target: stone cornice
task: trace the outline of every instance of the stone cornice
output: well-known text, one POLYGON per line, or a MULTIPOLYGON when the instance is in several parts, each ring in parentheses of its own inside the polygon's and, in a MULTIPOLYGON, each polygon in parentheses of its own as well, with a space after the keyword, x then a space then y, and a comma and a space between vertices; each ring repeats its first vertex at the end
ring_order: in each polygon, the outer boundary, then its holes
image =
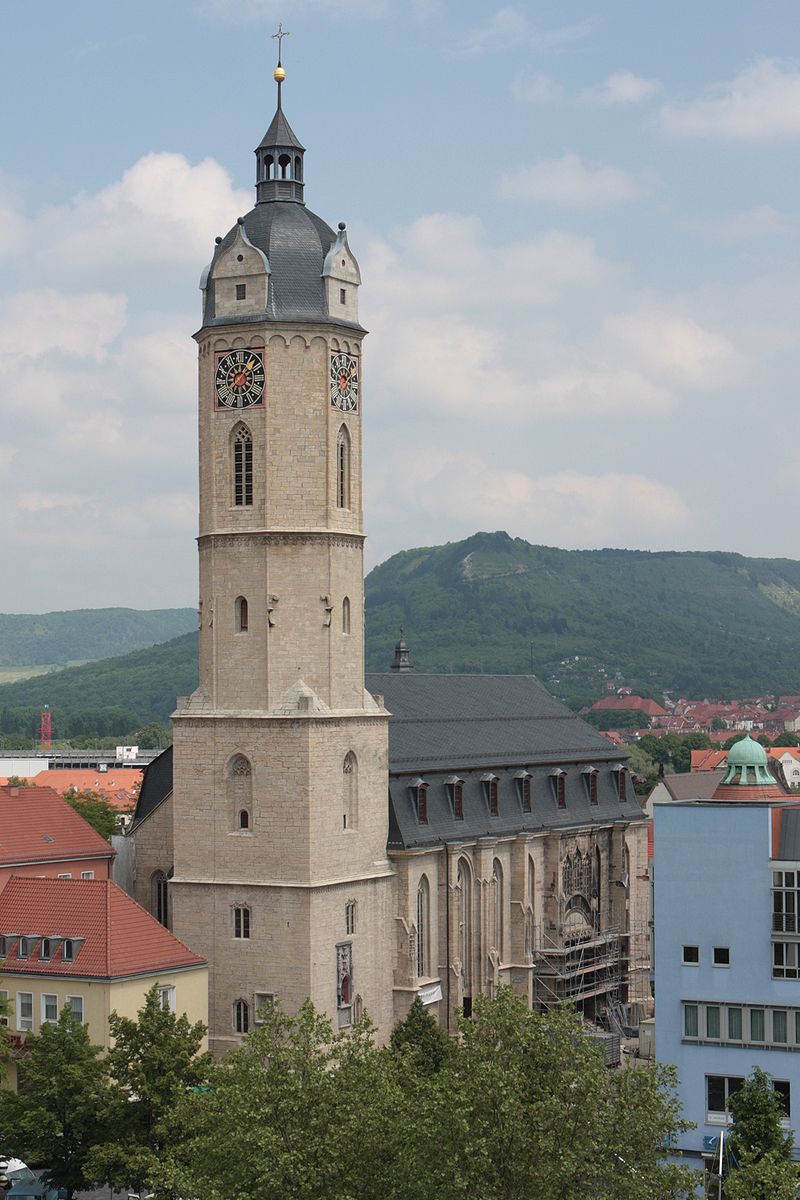
POLYGON ((249 531, 240 531, 228 530, 205 533, 198 536, 197 541, 199 550, 203 550, 212 545, 231 546, 238 544, 249 547, 255 545, 308 545, 324 542, 336 547, 359 549, 366 539, 366 534, 319 528, 302 529, 256 529, 249 531))

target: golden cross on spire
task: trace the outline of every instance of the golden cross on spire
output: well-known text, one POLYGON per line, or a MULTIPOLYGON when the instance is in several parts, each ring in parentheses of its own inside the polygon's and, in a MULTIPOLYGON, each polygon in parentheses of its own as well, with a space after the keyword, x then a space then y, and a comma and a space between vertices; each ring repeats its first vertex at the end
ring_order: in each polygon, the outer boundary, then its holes
POLYGON ((270 36, 274 39, 278 39, 278 66, 281 66, 282 42, 283 37, 290 36, 290 31, 283 31, 281 22, 279 22, 278 31, 270 36))

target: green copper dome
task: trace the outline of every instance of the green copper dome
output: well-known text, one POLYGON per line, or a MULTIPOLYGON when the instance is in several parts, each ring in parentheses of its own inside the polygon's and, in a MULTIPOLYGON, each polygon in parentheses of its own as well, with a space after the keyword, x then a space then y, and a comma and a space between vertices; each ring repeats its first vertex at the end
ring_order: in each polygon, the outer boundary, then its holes
POLYGON ((727 772, 723 784, 753 785, 774 785, 775 781, 768 768, 768 756, 764 747, 748 734, 732 746, 728 752, 726 762, 727 772))

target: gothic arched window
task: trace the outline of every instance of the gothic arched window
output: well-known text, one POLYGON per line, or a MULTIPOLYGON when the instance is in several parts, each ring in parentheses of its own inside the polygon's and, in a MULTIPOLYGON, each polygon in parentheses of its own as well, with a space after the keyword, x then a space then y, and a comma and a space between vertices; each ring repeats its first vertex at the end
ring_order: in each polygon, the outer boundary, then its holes
POLYGON ((344 758, 342 768, 342 794, 343 828, 352 829, 357 827, 358 815, 358 762, 354 753, 350 750, 344 758))
POLYGON ((429 974, 430 953, 429 948, 430 926, 430 891, 427 876, 423 875, 420 880, 417 891, 416 918, 417 931, 416 952, 416 974, 423 978, 429 974))
POLYGON ((341 425, 337 436, 336 451, 336 502, 338 508, 349 509, 351 505, 351 440, 346 425, 341 425))
POLYGON ((472 875, 468 860, 462 857, 458 862, 456 876, 456 883, 458 911, 458 953, 461 961, 463 998, 465 1015, 469 1016, 471 1012, 473 946, 472 941, 472 875))
POLYGON ((226 784, 229 800, 229 819, 233 827, 240 829, 250 829, 252 825, 252 770, 250 762, 245 755, 238 754, 231 760, 228 767, 226 784))
POLYGON ((234 1027, 236 1032, 240 1034, 244 1034, 248 1033, 250 1024, 250 1011, 249 1004, 243 999, 237 999, 234 1004, 234 1027))
POLYGON ((267 180, 274 178, 274 161, 272 155, 267 155, 264 160, 264 179, 267 180))
POLYGON ((253 502, 253 446, 252 435, 248 427, 243 423, 239 423, 231 433, 232 449, 233 500, 235 506, 251 506, 253 502))
POLYGON ((249 813, 247 809, 241 809, 239 815, 239 828, 242 830, 248 830, 250 822, 249 813))
POLYGON ((342 632, 345 634, 350 634, 351 630, 351 623, 350 602, 349 597, 345 596, 342 603, 342 632))
POLYGON ((503 959, 504 905, 503 872, 502 866, 499 860, 495 859, 493 865, 492 881, 493 903, 493 938, 494 946, 501 960, 503 959))
POLYGON ((240 595, 236 600, 235 604, 236 622, 236 632, 248 632, 248 600, 240 595))
POLYGON ((280 179, 291 179, 291 160, 290 156, 286 154, 281 154, 278 160, 280 175, 280 179))

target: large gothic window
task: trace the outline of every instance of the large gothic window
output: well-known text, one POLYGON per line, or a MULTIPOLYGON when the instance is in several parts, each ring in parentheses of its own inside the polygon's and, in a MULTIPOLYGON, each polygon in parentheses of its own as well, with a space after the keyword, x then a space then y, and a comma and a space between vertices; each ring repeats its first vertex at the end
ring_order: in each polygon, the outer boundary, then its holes
POLYGON ((165 927, 169 927, 169 909, 168 880, 163 871, 156 871, 152 877, 151 882, 151 899, 153 916, 165 927))
POLYGON ((351 750, 344 758, 342 768, 342 791, 343 829, 353 829, 357 827, 358 817, 358 763, 355 755, 351 750))
POLYGON ((253 449, 252 434, 246 425, 239 423, 232 432, 233 498, 235 506, 251 506, 253 502, 253 449))
POLYGON ((244 1034, 248 1033, 250 1025, 250 1005, 243 999, 238 999, 234 1005, 234 1023, 235 1031, 240 1034, 244 1034))
POLYGON ((496 858, 493 863, 492 884, 492 897, 493 925, 492 934, 494 947, 502 962, 503 956, 504 903, 503 870, 500 861, 496 858))
POLYGON ((339 429, 336 446, 336 495, 338 508, 349 509, 351 505, 351 442, 349 432, 344 424, 339 429))
POLYGON ((227 788, 231 818, 234 828, 243 829, 252 829, 252 770, 250 762, 245 755, 237 754, 229 763, 227 773, 227 788))
POLYGON ((464 999, 464 1011, 467 1016, 471 1014, 472 974, 472 877, 468 861, 462 857, 457 864, 456 883, 458 914, 458 950, 462 972, 462 987, 464 999))
POLYGON ((430 891, 427 876, 423 875, 419 883, 417 891, 416 921, 417 929, 416 953, 417 959, 416 970, 417 976, 424 977, 430 973, 430 951, 429 947, 430 929, 430 891))

